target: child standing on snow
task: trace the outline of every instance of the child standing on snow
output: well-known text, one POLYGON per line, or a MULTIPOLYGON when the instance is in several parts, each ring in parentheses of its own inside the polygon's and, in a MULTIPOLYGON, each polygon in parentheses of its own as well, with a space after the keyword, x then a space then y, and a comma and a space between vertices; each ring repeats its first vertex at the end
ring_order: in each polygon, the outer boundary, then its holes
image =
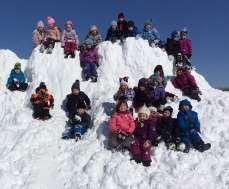
POLYGON ((14 69, 12 69, 9 77, 7 83, 7 88, 12 91, 18 90, 19 91, 25 91, 27 89, 28 85, 26 82, 25 76, 23 72, 21 70, 21 63, 17 62, 14 67, 14 69))
POLYGON ((41 82, 39 86, 32 95, 31 99, 30 100, 32 104, 34 113, 33 114, 34 119, 37 119, 46 120, 51 118, 51 116, 49 112, 50 108, 53 108, 54 106, 54 100, 53 96, 49 93, 47 88, 44 82, 41 82))
POLYGON ((76 113, 73 118, 69 119, 68 124, 66 129, 62 135, 63 140, 64 139, 75 138, 76 142, 77 141, 82 138, 82 137, 87 131, 89 127, 90 129, 91 123, 91 116, 86 112, 87 108, 85 103, 82 101, 80 101, 77 106, 77 110, 76 113))
POLYGON ((148 40, 150 46, 152 46, 154 44, 156 46, 158 46, 160 42, 160 38, 159 33, 155 27, 153 27, 153 24, 151 20, 149 20, 144 23, 144 27, 143 31, 140 36, 144 39, 147 40, 148 40))
POLYGON ((114 113, 109 121, 109 127, 111 131, 109 137, 108 142, 108 146, 112 149, 119 150, 130 149, 131 143, 133 140, 133 133, 135 128, 135 124, 134 119, 132 115, 128 110, 128 106, 126 101, 119 101, 117 105, 116 106, 116 112, 114 113))
POLYGON ((111 25, 108 30, 107 33, 106 39, 104 40, 108 41, 112 41, 110 42, 114 43, 120 38, 117 26, 117 22, 116 21, 112 21, 111 24, 111 25))
POLYGON ((118 14, 118 18, 117 25, 119 34, 121 42, 123 42, 124 39, 126 35, 128 28, 128 24, 126 20, 125 19, 124 13, 120 13, 118 14))
POLYGON ((34 30, 32 36, 34 47, 38 47, 37 46, 42 44, 44 42, 45 36, 45 32, 46 34, 44 24, 42 21, 38 21, 36 29, 34 30))
POLYGON ((199 151, 199 152, 203 152, 207 150, 211 147, 211 144, 209 143, 204 143, 200 136, 201 131, 200 130, 200 123, 198 118, 198 114, 196 112, 192 111, 192 107, 191 103, 187 100, 182 100, 179 105, 179 110, 180 110, 177 116, 177 119, 179 127, 181 131, 182 141, 185 145, 185 149, 184 152, 187 153, 188 153, 191 147, 192 147, 199 151))
POLYGON ((179 128, 177 124, 177 120, 173 118, 172 119, 173 108, 169 106, 168 106, 163 109, 163 116, 159 119, 158 124, 158 129, 159 135, 160 135, 162 140, 164 141, 167 148, 170 149, 178 150, 179 149, 179 145, 181 142, 180 133, 179 128))
POLYGON ((52 17, 48 16, 47 18, 48 22, 48 29, 45 36, 45 40, 44 40, 43 44, 40 49, 40 52, 43 53, 45 49, 47 49, 47 53, 50 54, 51 54, 56 42, 60 42, 61 34, 59 29, 56 25, 55 21, 52 17))
POLYGON ((97 76, 98 78, 97 70, 99 58, 98 51, 94 46, 93 48, 93 40, 92 40, 89 38, 85 41, 86 49, 83 53, 81 57, 81 61, 85 62, 84 63, 83 72, 84 77, 86 81, 90 79, 91 79, 92 82, 97 82, 97 76))
POLYGON ((89 33, 86 37, 85 41, 87 41, 89 39, 91 42, 92 40, 92 47, 96 47, 98 44, 102 42, 102 38, 98 31, 98 29, 96 25, 92 25, 89 30, 89 33))
POLYGON ((78 47, 79 42, 78 38, 78 34, 77 36, 75 29, 74 31, 73 26, 72 20, 71 22, 70 20, 65 23, 65 30, 63 31, 62 38, 61 43, 62 41, 62 46, 64 49, 65 58, 69 58, 68 57, 70 54, 71 58, 74 58, 75 56, 75 51, 78 47))
POLYGON ((138 118, 136 121, 136 128, 134 132, 134 140, 131 145, 131 150, 133 157, 134 160, 138 163, 143 163, 143 165, 147 167, 151 165, 151 149, 152 145, 156 143, 157 135, 156 131, 156 127, 149 119, 150 113, 149 109, 145 106, 144 106, 140 108, 138 114, 138 118))
POLYGON ((173 83, 174 87, 179 89, 182 90, 183 95, 190 97, 192 99, 199 101, 201 101, 201 98, 199 96, 201 93, 196 83, 195 79, 191 74, 190 72, 181 68, 177 69, 177 75, 172 81, 172 85, 173 83))

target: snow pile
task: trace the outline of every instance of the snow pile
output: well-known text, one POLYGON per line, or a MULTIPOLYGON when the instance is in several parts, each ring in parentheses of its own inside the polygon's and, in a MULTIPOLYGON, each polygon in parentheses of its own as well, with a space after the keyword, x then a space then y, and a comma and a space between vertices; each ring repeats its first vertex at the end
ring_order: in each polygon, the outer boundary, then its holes
MULTIPOLYGON (((141 39, 136 40, 129 38, 122 46, 117 43, 103 42, 98 49, 101 56, 100 66, 98 70, 99 77, 97 83, 81 82, 81 89, 87 93, 92 101, 92 108, 91 112, 95 126, 78 142, 60 140, 61 134, 64 129, 66 118, 65 114, 61 107, 62 102, 70 90, 72 83, 82 75, 78 56, 74 59, 64 59, 62 50, 58 44, 52 55, 40 54, 36 48, 29 60, 25 70, 30 82, 30 89, 25 93, 16 92, 12 93, 3 88, 10 70, 18 59, 11 51, 0 51, 0 63, 2 82, 0 86, 0 182, 3 189, 40 188, 44 189, 97 188, 105 189, 128 188, 158 188, 162 189, 167 188, 207 188, 211 189, 220 188, 229 188, 229 164, 228 160, 229 152, 228 148, 229 140, 227 123, 229 122, 229 106, 229 95, 210 87, 206 80, 199 74, 193 72, 203 93, 201 103, 192 101, 193 107, 199 114, 202 126, 202 135, 205 140, 212 143, 212 149, 202 154, 195 151, 185 154, 166 150, 163 144, 154 149, 152 166, 147 168, 130 161, 129 153, 112 153, 106 149, 107 122, 112 112, 114 102, 112 98, 119 86, 118 78, 126 75, 130 76, 130 85, 134 86, 141 77, 147 77, 152 74, 154 67, 158 64, 162 65, 166 75, 172 75, 172 66, 167 57, 166 53, 157 48, 152 48, 148 46, 147 42, 141 39), (44 122, 31 119, 32 112, 28 104, 29 97, 40 81, 45 81, 48 87, 55 97, 55 109, 51 112, 53 118, 44 122)), ((174 89, 169 81, 167 90, 174 92, 182 98, 180 91, 174 89)), ((175 108, 179 107, 177 103, 170 103, 175 108)))

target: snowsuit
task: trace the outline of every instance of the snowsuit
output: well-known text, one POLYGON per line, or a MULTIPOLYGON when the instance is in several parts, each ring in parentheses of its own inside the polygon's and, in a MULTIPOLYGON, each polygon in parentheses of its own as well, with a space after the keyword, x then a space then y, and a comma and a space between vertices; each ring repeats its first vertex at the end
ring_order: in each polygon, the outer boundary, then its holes
POLYGON ((156 143, 157 135, 156 127, 153 123, 152 121, 148 120, 144 121, 144 123, 142 123, 137 120, 136 121, 136 128, 134 132, 134 140, 131 145, 131 152, 133 156, 133 158, 137 161, 147 161, 151 162, 151 150, 152 144, 154 144, 156 143), (151 145, 147 147, 144 147, 144 144, 147 140, 150 141, 151 145))
POLYGON ((201 133, 200 130, 200 123, 198 118, 198 114, 196 112, 192 111, 192 107, 191 103, 187 100, 183 100, 182 102, 181 100, 179 107, 183 106, 184 105, 188 105, 190 109, 188 110, 190 111, 182 112, 184 111, 179 111, 177 117, 178 124, 181 131, 181 136, 182 142, 187 146, 185 147, 189 149, 193 146, 195 149, 200 150, 200 147, 204 145, 204 143, 199 134, 201 133))
POLYGON ((179 89, 182 90, 183 94, 184 95, 189 97, 195 100, 201 101, 199 100, 201 100, 199 96, 199 90, 194 77, 193 77, 189 71, 183 71, 181 75, 177 75, 172 81, 174 87, 179 89))
POLYGON ((128 22, 125 20, 121 21, 118 21, 117 24, 118 29, 121 41, 122 40, 125 38, 128 28, 128 22))
POLYGON ((49 94, 48 90, 37 88, 35 92, 36 93, 33 93, 30 100, 33 106, 33 112, 34 110, 33 117, 36 119, 47 119, 51 117, 51 115, 49 113, 50 108, 54 106, 54 99, 52 95, 50 94, 49 94))
POLYGON ((87 50, 83 52, 81 61, 85 62, 84 63, 83 67, 84 66, 83 70, 84 76, 86 79, 86 80, 90 78, 96 78, 98 77, 96 69, 97 69, 99 59, 98 52, 96 48, 90 48, 92 49, 87 49, 87 50))
POLYGON ((135 122, 131 114, 132 113, 127 112, 121 113, 123 112, 115 112, 109 121, 109 127, 111 131, 109 138, 108 144, 110 148, 118 150, 121 149, 130 149, 131 142, 133 141, 133 134, 135 127, 135 122))
POLYGON ((183 56, 187 56, 187 58, 191 58, 192 54, 192 44, 191 40, 186 38, 187 39, 180 39, 179 44, 180 42, 181 52, 183 56))
POLYGON ((94 47, 98 45, 98 44, 102 42, 102 38, 100 34, 95 35, 95 36, 91 34, 88 34, 85 39, 86 42, 87 39, 91 39, 93 41, 93 45, 92 46, 94 47))
POLYGON ((129 87, 127 91, 121 91, 119 88, 118 92, 114 95, 114 100, 117 101, 121 98, 123 97, 127 99, 127 101, 133 101, 133 99, 135 95, 134 90, 130 88, 129 87))
POLYGON ((35 29, 32 34, 32 36, 34 47, 36 47, 41 44, 42 44, 45 38, 45 31, 40 31, 37 29, 35 29))
POLYGON ((111 41, 113 43, 117 41, 120 37, 118 29, 115 29, 115 30, 111 27, 110 27, 107 32, 107 35, 105 40, 107 41, 111 41))
POLYGON ((27 89, 28 85, 25 81, 26 80, 25 77, 24 73, 20 70, 20 72, 18 73, 16 73, 15 69, 12 69, 9 77, 7 83, 7 88, 12 91, 17 90, 21 91, 25 91, 27 89))
POLYGON ((158 123, 158 131, 162 139, 165 143, 168 148, 169 144, 174 144, 178 145, 181 141, 180 136, 180 131, 177 122, 177 120, 171 117, 162 117, 162 118, 158 120, 157 125, 158 123))
POLYGON ((125 35, 126 39, 128 37, 136 37, 139 33, 140 35, 140 33, 137 27, 135 25, 132 31, 127 28, 127 30, 125 35))
POLYGON ((74 118, 74 117, 77 113, 77 106, 81 103, 87 104, 85 105, 87 106, 85 107, 90 108, 90 103, 91 103, 89 98, 88 97, 84 92, 80 91, 80 93, 78 95, 72 94, 67 95, 67 99, 66 108, 69 114, 68 116, 70 119, 74 118))
POLYGON ((63 138, 65 139, 74 138, 77 136, 81 137, 80 138, 87 132, 88 128, 90 128, 91 124, 91 116, 87 113, 85 111, 85 113, 81 115, 77 114, 81 119, 82 120, 77 120, 73 118, 68 121, 68 124, 66 130, 63 132, 62 137, 63 138))
POLYGON ((149 44, 152 45, 150 44, 155 43, 155 39, 156 40, 160 41, 160 38, 159 33, 156 28, 151 28, 153 29, 148 30, 145 28, 144 28, 141 34, 141 36, 144 40, 148 40, 149 44))
POLYGON ((162 86, 157 86, 155 87, 150 89, 150 95, 151 99, 150 97, 151 101, 150 99, 152 105, 155 107, 159 107, 161 105, 165 105, 166 103, 166 95, 165 88, 162 86))
POLYGON ((145 104, 147 105, 145 106, 150 106, 151 102, 151 98, 150 93, 147 89, 143 91, 142 91, 137 87, 134 88, 135 95, 133 99, 133 107, 137 110, 145 104))
POLYGON ((75 51, 78 47, 79 42, 78 37, 78 36, 75 31, 74 29, 69 32, 65 30, 63 32, 61 41, 62 43, 63 48, 64 46, 64 53, 67 55, 72 55, 70 56, 75 57, 75 51))
POLYGON ((48 28, 47 33, 46 31, 45 39, 43 43, 44 49, 51 48, 49 49, 53 49, 55 45, 55 42, 60 42, 61 38, 61 34, 60 31, 57 26, 56 26, 52 28, 48 28))

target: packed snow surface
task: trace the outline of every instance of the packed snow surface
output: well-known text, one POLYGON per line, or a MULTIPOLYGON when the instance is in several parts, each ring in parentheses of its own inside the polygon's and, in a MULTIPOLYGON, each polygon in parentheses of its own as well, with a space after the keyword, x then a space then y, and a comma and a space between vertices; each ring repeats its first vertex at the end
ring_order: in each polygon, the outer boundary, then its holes
MULTIPOLYGON (((67 118, 61 106, 74 81, 81 78, 81 72, 78 53, 75 59, 65 59, 60 45, 56 46, 52 55, 40 54, 37 49, 34 50, 29 60, 20 60, 13 52, 6 50, 0 50, 0 181, 1 189, 87 189, 115 189, 122 188, 135 189, 139 188, 150 189, 229 189, 229 183, 229 106, 229 94, 212 88, 202 76, 193 71, 195 77, 203 94, 201 102, 192 101, 193 109, 198 112, 202 127, 202 134, 204 141, 212 143, 212 148, 203 154, 193 150, 188 154, 166 150, 165 145, 161 144, 153 150, 153 161, 151 167, 147 168, 130 160, 129 153, 111 152, 106 149, 107 133, 107 122, 112 112, 114 106, 113 95, 119 87, 118 78, 126 75, 130 76, 130 86, 137 85, 138 79, 150 76, 158 63, 162 65, 166 75, 172 75, 172 65, 165 52, 157 48, 152 48, 148 46, 147 42, 141 39, 136 40, 129 38, 124 44, 105 42, 99 46, 100 60, 100 66, 98 70, 99 77, 97 83, 81 82, 81 90, 85 91, 92 100, 92 108, 91 113, 94 124, 82 140, 77 143, 73 140, 62 140, 61 135, 65 127, 67 118), (53 118, 45 122, 32 119, 31 107, 29 100, 32 93, 40 81, 44 81, 55 98, 55 107, 51 112, 53 118), (7 91, 4 86, 11 69, 16 61, 21 61, 31 87, 24 93, 7 91)), ((176 94, 182 99, 181 92, 173 88, 172 84, 168 82, 167 90, 176 94)), ((178 103, 169 103, 175 108, 174 117, 177 113, 178 103)))

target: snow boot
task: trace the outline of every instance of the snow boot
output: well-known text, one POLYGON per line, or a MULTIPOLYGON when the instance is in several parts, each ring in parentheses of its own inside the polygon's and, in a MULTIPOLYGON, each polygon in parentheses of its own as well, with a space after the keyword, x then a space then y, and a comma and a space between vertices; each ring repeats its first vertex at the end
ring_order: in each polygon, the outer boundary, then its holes
POLYGON ((80 140, 81 139, 81 135, 79 134, 75 134, 75 140, 76 142, 80 140))
POLYGON ((203 152, 206 151, 211 148, 211 144, 209 143, 205 143, 207 144, 201 144, 201 145, 197 147, 197 149, 199 152, 203 152))
POLYGON ((68 58, 69 54, 67 52, 64 57, 66 60, 68 58))
POLYGON ((143 163, 143 166, 147 167, 151 166, 151 161, 149 160, 141 162, 143 163))
POLYGON ((48 47, 46 51, 47 54, 52 54, 52 50, 54 50, 52 48, 48 47))
POLYGON ((95 82, 93 83, 97 82, 97 77, 91 77, 91 82, 95 82))
POLYGON ((71 58, 75 58, 75 52, 73 52, 69 55, 71 55, 71 58))
POLYGON ((186 145, 184 150, 182 151, 185 153, 189 153, 190 149, 190 146, 186 145))
POLYGON ((45 50, 44 45, 41 45, 40 49, 39 50, 40 53, 44 53, 45 50))

